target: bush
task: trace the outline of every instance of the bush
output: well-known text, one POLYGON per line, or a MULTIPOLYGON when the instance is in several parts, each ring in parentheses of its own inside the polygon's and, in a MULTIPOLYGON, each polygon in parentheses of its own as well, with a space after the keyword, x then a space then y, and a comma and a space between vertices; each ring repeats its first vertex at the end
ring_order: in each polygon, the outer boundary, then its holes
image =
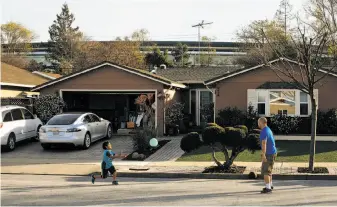
POLYGON ((208 104, 202 107, 200 113, 203 119, 206 123, 213 122, 214 120, 214 103, 209 103, 211 104, 208 104))
POLYGON ((156 131, 148 128, 143 128, 145 129, 137 129, 135 134, 132 135, 133 150, 141 154, 145 154, 149 152, 151 149, 150 145, 149 143, 152 138, 156 137, 156 131))
POLYGON ((227 146, 236 147, 241 145, 243 146, 246 144, 243 142, 246 135, 246 134, 244 130, 239 128, 230 128, 228 129, 227 129, 224 137, 222 141, 221 139, 221 143, 227 145, 227 146))
POLYGON ((183 110, 184 108, 184 104, 177 102, 173 103, 172 103, 168 106, 167 107, 165 113, 165 118, 166 124, 171 125, 176 125, 180 123, 178 122, 184 118, 183 110))
POLYGON ((270 126, 274 133, 277 134, 288 134, 294 132, 296 132, 300 123, 301 119, 300 117, 293 117, 281 115, 276 115, 270 118, 270 126))
POLYGON ((36 99, 35 100, 34 107, 34 111, 35 111, 37 115, 44 124, 48 122, 52 117, 60 113, 62 110, 66 105, 66 104, 59 96, 53 95, 43 95, 36 99))
POLYGON ((202 145, 202 143, 200 139, 199 134, 195 132, 191 132, 183 137, 180 144, 181 149, 186 152, 189 152, 198 148, 202 145))
POLYGON ((202 134, 202 139, 204 144, 209 145, 216 143, 214 142, 219 142, 224 138, 225 130, 225 129, 219 126, 210 126, 205 128, 202 134))
POLYGON ((223 126, 231 126, 240 125, 245 118, 245 113, 237 108, 237 107, 232 108, 230 107, 226 107, 226 108, 219 111, 218 114, 217 119, 216 121, 218 125, 223 126))
POLYGON ((317 122, 317 133, 322 134, 337 134, 337 109, 330 109, 326 112, 320 111, 318 111, 317 122))
POLYGON ((248 128, 244 125, 238 125, 233 128, 243 129, 241 130, 243 130, 245 134, 248 134, 248 128))

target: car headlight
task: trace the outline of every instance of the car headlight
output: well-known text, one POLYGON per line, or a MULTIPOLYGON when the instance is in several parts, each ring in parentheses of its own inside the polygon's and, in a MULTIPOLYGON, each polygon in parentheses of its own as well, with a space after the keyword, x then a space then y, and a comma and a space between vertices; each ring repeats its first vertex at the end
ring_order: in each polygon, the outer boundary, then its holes
POLYGON ((67 132, 78 132, 82 130, 78 128, 70 128, 72 129, 67 129, 67 132))
POLYGON ((39 131, 41 133, 46 133, 46 129, 42 127, 41 127, 39 131))

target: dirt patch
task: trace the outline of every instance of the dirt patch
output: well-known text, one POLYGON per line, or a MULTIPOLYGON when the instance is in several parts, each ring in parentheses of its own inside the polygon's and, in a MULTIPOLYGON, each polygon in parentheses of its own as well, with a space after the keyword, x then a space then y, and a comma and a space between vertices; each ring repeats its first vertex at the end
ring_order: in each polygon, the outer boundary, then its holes
POLYGON ((309 168, 301 167, 298 168, 298 173, 306 173, 321 174, 329 174, 329 172, 327 168, 325 167, 316 167, 314 168, 314 172, 309 171, 309 168))
MULTIPOLYGON (((159 141, 158 142, 158 147, 154 148, 152 148, 149 152, 145 153, 144 152, 144 157, 140 157, 135 159, 135 158, 132 157, 133 153, 138 153, 140 152, 136 151, 133 152, 123 159, 123 160, 142 161, 143 161, 149 157, 160 149, 166 144, 170 142, 172 140, 161 140, 159 141)), ((142 154, 141 152, 140 154, 142 154)))
POLYGON ((234 165, 232 166, 228 169, 223 169, 217 166, 213 166, 205 168, 205 170, 201 173, 228 173, 243 174, 244 170, 245 172, 246 166, 236 166, 234 165))

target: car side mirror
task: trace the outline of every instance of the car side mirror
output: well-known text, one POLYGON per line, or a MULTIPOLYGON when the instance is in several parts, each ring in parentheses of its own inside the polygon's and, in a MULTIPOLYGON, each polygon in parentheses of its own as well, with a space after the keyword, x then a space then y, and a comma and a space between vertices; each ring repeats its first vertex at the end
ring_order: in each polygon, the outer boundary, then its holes
POLYGON ((104 121, 104 119, 102 118, 100 118, 100 121, 104 121))
POLYGON ((34 119, 38 118, 39 117, 35 114, 33 115, 34 119))

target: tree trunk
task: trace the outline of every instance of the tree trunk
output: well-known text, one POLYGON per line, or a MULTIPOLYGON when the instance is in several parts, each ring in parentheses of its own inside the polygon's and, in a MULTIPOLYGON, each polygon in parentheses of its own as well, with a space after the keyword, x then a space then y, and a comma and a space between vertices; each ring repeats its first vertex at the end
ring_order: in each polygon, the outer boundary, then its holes
POLYGON ((311 116, 311 137, 310 150, 309 167, 309 171, 313 172, 314 170, 315 151, 316 143, 316 138, 317 120, 317 106, 316 101, 313 94, 311 94, 311 103, 312 107, 311 116))
POLYGON ((214 147, 215 146, 211 146, 212 150, 212 158, 215 163, 216 163, 218 167, 222 168, 224 166, 220 163, 221 162, 217 160, 216 155, 215 156, 216 151, 214 147))

